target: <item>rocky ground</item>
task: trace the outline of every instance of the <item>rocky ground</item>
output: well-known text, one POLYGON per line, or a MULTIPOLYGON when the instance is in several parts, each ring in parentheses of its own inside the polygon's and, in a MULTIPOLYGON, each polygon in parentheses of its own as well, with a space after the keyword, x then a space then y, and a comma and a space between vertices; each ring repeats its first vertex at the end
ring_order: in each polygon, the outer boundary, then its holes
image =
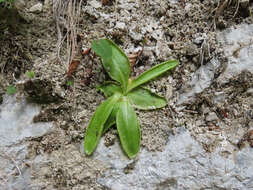
POLYGON ((63 37, 69 32, 66 14, 62 13, 55 20, 57 1, 48 0, 42 1, 31 0, 26 2, 19 0, 16 5, 19 16, 13 16, 11 22, 0 14, 0 27, 3 32, 0 36, 1 51, 0 56, 0 99, 2 104, 0 110, 0 155, 1 159, 0 176, 0 188, 5 189, 109 189, 117 190, 134 189, 253 189, 252 175, 253 117, 253 95, 253 19, 252 15, 253 7, 252 1, 242 0, 231 1, 187 0, 134 1, 130 0, 100 1, 96 0, 82 1, 76 27, 77 41, 75 59, 81 63, 71 77, 67 77, 69 52, 68 42, 63 40, 59 52, 59 35, 57 23, 63 37), (156 92, 166 97, 168 104, 165 108, 153 111, 138 111, 142 132, 142 144, 139 156, 134 160, 130 160, 123 154, 119 144, 116 129, 105 134, 93 156, 88 157, 83 154, 82 145, 85 129, 95 109, 104 99, 103 95, 96 91, 96 86, 109 78, 104 71, 98 58, 91 52, 89 56, 81 56, 81 48, 89 48, 92 40, 105 37, 111 39, 129 54, 143 50, 133 68, 133 77, 157 64, 170 59, 177 59, 181 64, 174 70, 147 85, 156 92), (6 88, 11 85, 15 85, 18 92, 14 97, 6 95, 6 88), (32 70, 35 74, 35 78, 29 79, 25 73, 32 70))

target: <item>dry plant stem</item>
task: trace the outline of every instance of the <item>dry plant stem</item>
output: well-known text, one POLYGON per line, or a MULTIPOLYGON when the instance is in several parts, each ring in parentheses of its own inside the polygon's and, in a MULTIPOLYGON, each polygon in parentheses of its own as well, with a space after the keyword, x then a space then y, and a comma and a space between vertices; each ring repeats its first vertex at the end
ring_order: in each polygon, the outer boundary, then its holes
POLYGON ((236 10, 233 16, 234 18, 238 12, 238 11, 240 4, 240 0, 235 0, 237 1, 236 10))
POLYGON ((80 2, 78 4, 77 0, 66 1, 59 0, 55 1, 53 6, 54 12, 54 16, 56 23, 56 25, 58 36, 57 52, 58 58, 61 62, 63 62, 61 56, 61 50, 62 46, 66 40, 67 50, 67 56, 65 59, 65 66, 66 70, 68 69, 68 65, 75 57, 76 53, 77 41, 77 36, 76 38, 77 32, 76 25, 78 24, 80 12, 81 8, 82 0, 78 1, 80 2), (62 33, 65 28, 67 31, 66 35, 63 37, 62 33))
POLYGON ((56 11, 60 0, 59 1, 55 1, 55 4, 53 5, 54 13, 54 18, 56 22, 56 26, 58 38, 57 47, 57 54, 58 58, 60 61, 61 62, 60 54, 60 50, 62 39, 62 35, 59 24, 59 20, 58 22, 57 19, 59 16, 56 14, 60 12, 58 11, 56 11))
POLYGON ((57 50, 57 55, 60 62, 62 62, 60 55, 60 54, 62 43, 65 40, 63 39, 62 38, 62 33, 60 25, 61 13, 64 12, 64 8, 65 9, 61 0, 56 0, 58 1, 54 1, 53 7, 54 19, 56 23, 57 35, 58 35, 57 50))
POLYGON ((203 65, 204 58, 205 54, 205 50, 204 49, 206 45, 207 47, 207 49, 208 53, 207 51, 209 58, 210 56, 210 46, 207 40, 209 39, 205 38, 201 46, 200 60, 200 64, 203 65))
POLYGON ((230 0, 226 0, 220 5, 218 5, 218 8, 215 14, 215 20, 217 20, 221 13, 225 8, 227 5, 229 1, 230 0))
MULTIPOLYGON (((1 66, 1 72, 3 75, 4 71, 4 70, 6 63, 5 61, 1 66)), ((2 61, 2 57, 0 57, 0 64, 2 61)))
POLYGON ((229 1, 230 0, 225 0, 221 5, 219 1, 218 6, 216 9, 215 16, 213 21, 213 25, 215 31, 216 29, 216 21, 221 14, 221 13, 226 7, 229 1))
POLYGON ((69 60, 69 64, 74 59, 76 54, 77 40, 77 30, 76 26, 77 26, 80 14, 81 7, 82 1, 82 0, 80 1, 78 7, 76 0, 72 0, 74 1, 70 1, 69 4, 68 8, 69 8, 68 12, 69 22, 70 35, 71 47, 71 56, 69 60))
POLYGON ((73 15, 71 14, 74 14, 72 10, 72 0, 68 2, 67 19, 67 47, 68 55, 67 59, 67 63, 71 63, 72 59, 73 61, 74 54, 73 56, 73 51, 75 51, 75 47, 74 49, 75 44, 73 36, 73 32, 74 28, 72 27, 74 27, 72 21, 73 23, 73 15))
MULTIPOLYGON (((215 15, 213 23, 214 28, 216 31, 216 21, 227 6, 232 5, 230 4, 234 3, 234 0, 226 0, 222 3, 221 4, 219 0, 218 7, 216 8, 215 15)), ((238 12, 240 5, 240 0, 235 0, 236 2, 236 10, 233 16, 234 18, 238 12)))

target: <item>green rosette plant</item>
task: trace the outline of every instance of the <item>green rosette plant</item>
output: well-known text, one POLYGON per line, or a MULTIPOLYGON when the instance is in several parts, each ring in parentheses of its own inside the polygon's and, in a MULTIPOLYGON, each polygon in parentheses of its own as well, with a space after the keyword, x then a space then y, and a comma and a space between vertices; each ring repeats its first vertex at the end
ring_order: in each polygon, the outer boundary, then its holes
POLYGON ((86 130, 84 141, 84 150, 87 155, 91 155, 95 149, 102 135, 114 125, 116 125, 122 147, 124 151, 129 158, 134 158, 139 152, 141 140, 141 134, 140 125, 136 114, 134 108, 142 110, 151 110, 163 107, 167 105, 166 99, 152 92, 148 89, 141 86, 143 84, 155 78, 169 70, 174 68, 178 65, 178 61, 172 60, 164 62, 153 67, 134 79, 129 78, 131 69, 129 60, 125 53, 115 44, 111 41, 107 39, 102 39, 92 42, 92 49, 97 55, 101 57, 102 62, 105 69, 109 75, 114 81, 108 81, 98 87, 98 90, 102 91, 107 98, 96 110, 90 121, 86 130))

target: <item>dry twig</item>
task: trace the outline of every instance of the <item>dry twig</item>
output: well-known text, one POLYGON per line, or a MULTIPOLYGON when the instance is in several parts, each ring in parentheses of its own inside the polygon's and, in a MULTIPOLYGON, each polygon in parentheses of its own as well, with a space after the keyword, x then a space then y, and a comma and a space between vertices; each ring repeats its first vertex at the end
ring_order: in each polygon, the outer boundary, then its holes
POLYGON ((215 30, 216 30, 216 21, 217 21, 219 17, 226 8, 230 5, 236 3, 236 10, 233 16, 234 18, 238 12, 240 5, 240 0, 223 0, 225 1, 221 2, 219 0, 217 8, 213 11, 215 11, 214 21, 213 19, 213 24, 212 24, 215 30))

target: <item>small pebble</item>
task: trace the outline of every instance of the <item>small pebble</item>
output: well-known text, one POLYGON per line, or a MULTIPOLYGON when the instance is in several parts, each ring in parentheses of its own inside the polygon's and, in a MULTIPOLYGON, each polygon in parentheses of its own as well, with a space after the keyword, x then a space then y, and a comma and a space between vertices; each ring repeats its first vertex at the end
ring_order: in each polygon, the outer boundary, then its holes
POLYGON ((38 13, 42 12, 43 5, 41 4, 43 3, 38 3, 36 4, 29 9, 29 12, 34 13, 38 13))
POLYGON ((206 121, 214 121, 218 120, 218 118, 216 114, 217 113, 212 112, 210 113, 206 116, 206 121))

